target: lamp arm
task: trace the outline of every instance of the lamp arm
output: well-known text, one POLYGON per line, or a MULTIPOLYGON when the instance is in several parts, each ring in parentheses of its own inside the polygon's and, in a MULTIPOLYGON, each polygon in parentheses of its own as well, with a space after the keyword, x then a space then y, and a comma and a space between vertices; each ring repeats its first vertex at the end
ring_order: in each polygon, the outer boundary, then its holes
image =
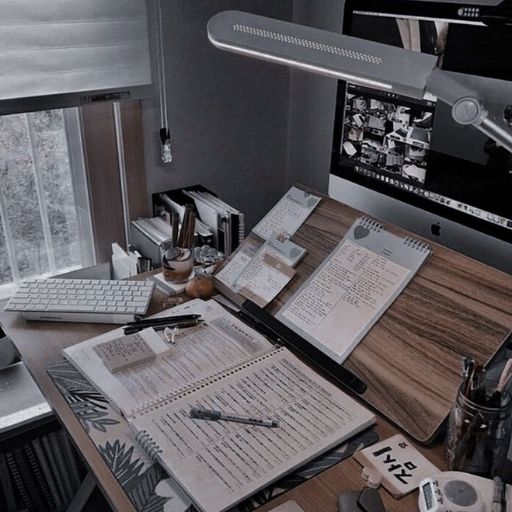
POLYGON ((512 153, 512 133, 504 129, 492 119, 489 112, 482 103, 477 92, 444 71, 438 68, 434 68, 428 77, 426 82, 425 91, 434 95, 438 98, 452 107, 452 116, 455 121, 462 125, 473 125, 483 133, 494 140, 498 145, 502 146, 512 153))
POLYGON ((374 87, 415 98, 423 98, 427 91, 452 107, 452 115, 457 124, 472 125, 512 153, 512 132, 501 126, 495 121, 498 117, 484 107, 477 92, 469 88, 450 74, 437 68, 434 56, 309 27, 237 11, 224 11, 211 18, 207 26, 209 41, 220 49, 237 53, 344 80, 363 86, 374 87))

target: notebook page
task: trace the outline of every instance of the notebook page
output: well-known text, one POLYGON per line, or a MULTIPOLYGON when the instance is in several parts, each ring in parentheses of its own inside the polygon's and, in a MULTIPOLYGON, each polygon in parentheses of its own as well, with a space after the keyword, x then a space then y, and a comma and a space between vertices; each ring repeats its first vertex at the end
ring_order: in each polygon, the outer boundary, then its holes
POLYGON ((352 226, 340 243, 286 303, 276 316, 280 320, 340 364, 348 357, 353 349, 402 291, 431 253, 430 248, 418 241, 397 236, 383 229, 381 225, 369 219, 359 218, 352 226))
POLYGON ((253 229, 253 232, 265 240, 268 240, 274 233, 279 234, 285 234, 291 237, 301 226, 320 202, 320 198, 296 187, 291 187, 285 195, 281 199, 253 229))
POLYGON ((134 409, 142 407, 148 402, 157 400, 210 375, 239 364, 272 350, 273 345, 261 335, 227 312, 217 304, 213 308, 219 316, 213 317, 206 315, 209 320, 204 324, 184 330, 178 337, 176 345, 168 345, 153 330, 149 330, 151 345, 157 354, 156 360, 111 373, 93 348, 105 339, 99 336, 93 344, 86 342, 82 350, 78 344, 73 351, 65 351, 66 355, 90 381, 98 386, 118 409, 126 415, 130 414, 134 409), (165 351, 161 350, 161 343, 165 346, 165 351), (160 343, 155 350, 156 342, 160 343))
POLYGON ((143 445, 150 438, 156 444, 147 444, 148 448, 157 446, 161 451, 157 457, 203 511, 210 512, 222 511, 363 429, 374 422, 373 415, 340 390, 323 379, 284 348, 279 349, 243 369, 152 412, 129 420, 132 430, 142 433, 137 436, 143 445), (210 421, 190 419, 189 412, 191 405, 259 418, 280 420, 279 428, 270 428, 223 421, 210 421))

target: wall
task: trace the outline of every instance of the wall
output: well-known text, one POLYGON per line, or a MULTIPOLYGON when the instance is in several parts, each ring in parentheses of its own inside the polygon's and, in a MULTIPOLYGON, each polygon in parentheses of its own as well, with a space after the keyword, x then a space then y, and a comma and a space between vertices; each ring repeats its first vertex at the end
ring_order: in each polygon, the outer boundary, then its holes
POLYGON ((290 20, 293 13, 293 0, 162 0, 164 11, 164 30, 169 113, 173 144, 173 164, 163 166, 159 160, 158 131, 160 127, 159 113, 154 102, 145 101, 143 111, 145 158, 148 193, 200 183, 217 192, 228 202, 246 213, 246 221, 248 230, 263 216, 287 189, 287 145, 290 72, 287 68, 246 58, 217 50, 207 40, 206 25, 209 18, 220 10, 237 9, 282 19, 290 20))
MULTIPOLYGON (((298 181, 323 192, 327 192, 330 165, 336 98, 337 80, 316 75, 294 69, 291 73, 288 143, 288 173, 287 178, 290 183, 298 181)), ((341 32, 343 0, 294 0, 294 22, 336 32, 341 32)))

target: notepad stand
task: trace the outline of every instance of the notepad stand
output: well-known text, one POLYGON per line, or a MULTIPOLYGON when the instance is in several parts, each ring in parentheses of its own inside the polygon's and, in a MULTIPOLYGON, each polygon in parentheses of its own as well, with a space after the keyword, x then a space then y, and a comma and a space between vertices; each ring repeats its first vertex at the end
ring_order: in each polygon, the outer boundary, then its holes
MULTIPOLYGON (((455 398, 460 381, 462 356, 467 355, 483 363, 488 363, 503 344, 512 329, 512 311, 504 305, 512 303, 512 276, 485 265, 445 247, 426 240, 433 248, 433 255, 355 349, 343 365, 366 384, 366 390, 359 396, 419 442, 427 443, 433 440, 448 414, 455 398)), ((265 308, 264 312, 274 316, 299 287, 331 252, 356 219, 365 214, 311 190, 313 194, 322 196, 322 201, 291 240, 307 249, 307 255, 297 267, 297 275, 277 297, 265 308)), ((245 299, 217 281, 219 291, 241 306, 245 299)), ((400 236, 417 236, 393 225, 383 223, 386 229, 400 236)), ((262 245, 263 241, 251 233, 239 249, 247 244, 262 245)))

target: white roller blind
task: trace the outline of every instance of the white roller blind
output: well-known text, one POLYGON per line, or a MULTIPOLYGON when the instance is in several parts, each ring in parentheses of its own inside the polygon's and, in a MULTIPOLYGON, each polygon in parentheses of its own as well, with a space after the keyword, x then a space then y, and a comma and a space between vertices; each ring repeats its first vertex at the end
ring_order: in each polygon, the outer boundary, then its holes
POLYGON ((151 82, 146 7, 145 0, 0 0, 0 102, 33 98, 52 98, 53 107, 61 99, 66 105, 86 102, 99 98, 107 92, 116 92, 127 97, 134 88, 148 86, 151 82))

